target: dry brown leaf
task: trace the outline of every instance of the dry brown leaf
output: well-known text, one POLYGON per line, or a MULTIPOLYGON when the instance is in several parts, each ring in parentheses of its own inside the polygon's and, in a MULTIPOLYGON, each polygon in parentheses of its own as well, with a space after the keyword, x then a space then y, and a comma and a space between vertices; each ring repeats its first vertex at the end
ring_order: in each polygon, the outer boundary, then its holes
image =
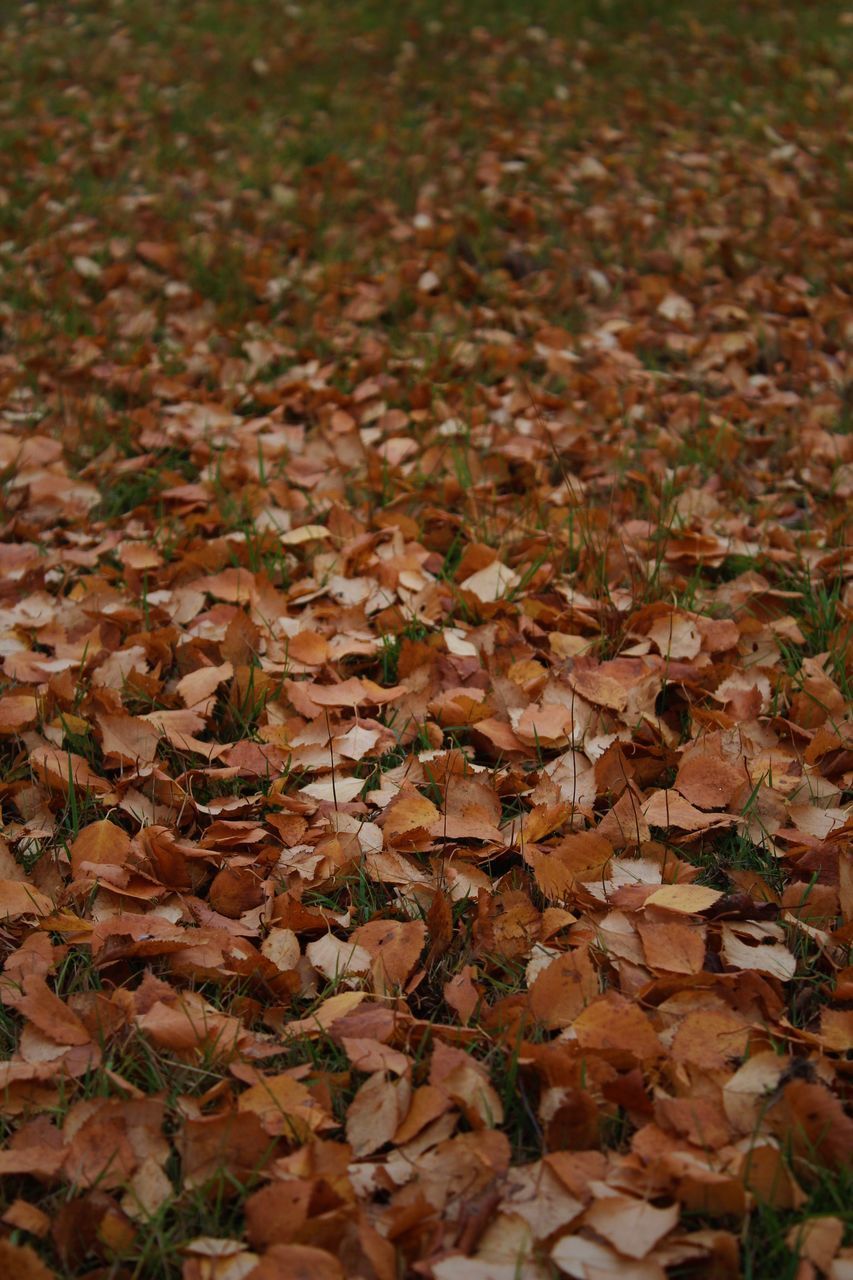
POLYGON ((353 943, 371 958, 375 990, 382 992, 405 984, 421 955, 426 939, 426 926, 420 921, 403 922, 374 920, 356 929, 351 936, 353 943))
POLYGON ((104 755, 110 765, 117 763, 135 768, 152 764, 155 759, 160 735, 155 727, 142 719, 125 715, 99 715, 96 720, 101 733, 101 744, 104 755))
POLYGON ((106 795, 110 790, 110 784, 94 772, 87 761, 81 756, 73 752, 60 750, 53 747, 36 747, 30 754, 30 763, 36 774, 50 788, 67 794, 70 784, 82 793, 89 791, 96 795, 106 795))
POLYGON ((550 1256, 561 1272, 577 1280, 603 1280, 610 1277, 621 1280, 665 1280, 666 1273, 658 1263, 652 1260, 629 1259, 607 1246, 582 1236, 570 1235, 562 1238, 552 1247, 550 1256))
POLYGON ((606 1195, 595 1199, 584 1215, 584 1223, 590 1227, 623 1255, 636 1259, 644 1259, 679 1221, 679 1206, 675 1203, 665 1208, 658 1208, 647 1202, 623 1195, 606 1195))
POLYGON ((335 1124, 302 1083, 286 1072, 275 1076, 264 1077, 241 1094, 238 1100, 238 1110, 241 1114, 252 1113, 258 1117, 265 1131, 272 1136, 284 1135, 303 1142, 309 1134, 333 1128, 335 1124))
POLYGON ((411 1097, 411 1086, 406 1079, 389 1080, 383 1069, 370 1076, 361 1087, 347 1110, 346 1135, 356 1157, 360 1158, 375 1152, 392 1140, 407 1113, 411 1097))
POLYGON ((457 974, 446 983, 443 989, 444 1001, 456 1012, 463 1023, 468 1023, 473 1015, 480 1000, 480 991, 474 980, 477 975, 477 970, 473 966, 465 965, 457 974))
POLYGON ((72 1045, 88 1044, 92 1038, 89 1031, 72 1010, 49 989, 43 977, 31 972, 23 978, 22 992, 13 1002, 19 1014, 28 1020, 41 1031, 59 1044, 72 1045))
POLYGON ((690 884, 671 884, 655 889, 645 900, 645 905, 685 914, 697 914, 707 909, 719 900, 722 896, 721 892, 705 886, 690 884))
POLYGON ((56 1280, 56 1273, 42 1262, 33 1248, 25 1244, 16 1244, 7 1239, 0 1239, 0 1265, 3 1269, 3 1274, 13 1280, 56 1280))
POLYGON ((805 1165, 818 1163, 832 1169, 839 1169, 847 1165, 853 1145, 853 1121, 847 1114, 840 1100, 823 1085, 796 1078, 785 1085, 782 1096, 774 1101, 768 1112, 768 1121, 774 1130, 794 1150, 795 1168, 800 1160, 805 1165))
POLYGON ((75 878, 85 874, 96 877, 98 865, 104 864, 114 867, 124 867, 131 853, 131 842, 124 830, 108 819, 104 819, 89 824, 81 829, 70 849, 71 865, 75 878))
POLYGON ((430 838, 429 834, 440 818, 440 812, 431 801, 416 792, 403 793, 388 807, 383 816, 383 834, 386 845, 403 849, 418 848, 422 842, 428 843, 430 838))
POLYGON ((304 692, 317 707, 350 708, 369 704, 382 706, 401 697, 404 692, 402 687, 397 687, 384 689, 371 680, 352 677, 334 685, 322 685, 315 682, 308 682, 304 687, 304 692))
POLYGON ((568 1027, 581 1012, 599 993, 598 975, 585 949, 579 949, 553 959, 546 967, 540 970, 530 988, 529 1005, 532 1016, 549 1029, 568 1027))
POLYGON ((704 928, 699 924, 690 924, 677 922, 661 923, 649 920, 643 920, 637 923, 637 930, 641 940, 646 963, 653 970, 672 973, 695 974, 702 972, 705 962, 706 937, 704 928))
POLYGON ((488 603, 499 600, 519 584, 519 576, 513 571, 495 559, 491 564, 466 578, 459 584, 462 590, 470 592, 483 602, 488 603))
POLYGON ((655 1060, 662 1055, 663 1049, 652 1024, 639 1007, 614 991, 609 991, 591 1002, 576 1018, 572 1027, 579 1044, 586 1051, 599 1053, 615 1062, 636 1060, 641 1063, 655 1060))
POLYGON ((29 884, 22 881, 5 879, 0 881, 0 919, 11 919, 23 916, 44 916, 49 914, 52 908, 51 900, 44 894, 29 884))
POLYGON ((676 790, 661 790, 652 794, 644 803, 642 807, 643 816, 650 827, 656 827, 666 830, 671 828, 691 832, 702 830, 708 827, 726 822, 730 824, 735 820, 719 814, 702 812, 691 804, 676 790))
POLYGON ((844 1224, 838 1217, 828 1216, 811 1217, 791 1228, 786 1237, 786 1243, 795 1255, 812 1263, 822 1272, 828 1273, 842 1243, 844 1235, 844 1224))
POLYGON ((6 694, 0 698, 0 735, 7 735, 18 734, 34 725, 38 717, 38 702, 34 696, 26 694, 6 694))
POLYGON ((241 1269, 244 1280, 345 1280, 345 1273, 339 1261, 331 1253, 313 1246, 302 1244, 277 1244, 271 1246, 257 1264, 249 1270, 241 1269))
POLYGON ((751 784, 746 770, 710 752, 696 749, 690 751, 682 758, 674 783, 675 789, 693 805, 701 809, 725 809, 745 785, 751 790, 751 784))
POLYGON ((49 1231, 51 1222, 50 1217, 35 1205, 20 1198, 13 1201, 5 1210, 2 1216, 2 1222, 16 1230, 22 1230, 38 1237, 44 1237, 49 1231))
POLYGON ((797 965, 796 958, 790 950, 780 942, 770 942, 765 944, 749 945, 739 936, 735 927, 724 924, 722 930, 722 940, 721 955, 727 965, 737 970, 751 969, 772 975, 782 981, 788 981, 794 977, 797 965))

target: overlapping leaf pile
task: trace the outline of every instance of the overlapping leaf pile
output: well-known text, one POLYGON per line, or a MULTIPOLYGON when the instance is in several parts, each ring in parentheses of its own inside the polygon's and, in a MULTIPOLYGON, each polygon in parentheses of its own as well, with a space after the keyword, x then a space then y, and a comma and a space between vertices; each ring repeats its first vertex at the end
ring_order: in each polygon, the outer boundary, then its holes
POLYGON ((198 62, 153 40, 142 9, 103 30, 71 17, 64 53, 44 16, 24 15, 20 39, 42 69, 39 95, 19 83, 10 187, 0 386, 3 479, 0 907, 3 965, 4 1264, 12 1275, 179 1276, 187 1280, 393 1280, 402 1274, 448 1280, 754 1275, 790 1264, 800 1279, 852 1274, 841 1221, 853 1126, 845 1110, 853 1029, 850 674, 851 562, 846 523, 853 473, 842 386, 852 314, 839 278, 845 254, 837 161, 840 43, 817 57, 782 14, 778 48, 749 33, 736 48, 697 23, 673 29, 674 62, 641 30, 615 54, 598 24, 571 38, 540 28, 447 30, 422 14, 403 38, 366 28, 333 41, 296 9, 262 55, 239 42, 239 107, 180 126, 187 82, 203 106, 224 47, 219 34, 199 36, 198 62), (254 125, 268 151, 277 76, 315 77, 343 42, 354 59, 337 97, 278 122, 300 160, 240 151, 254 125), (734 104, 677 102, 677 91, 758 59, 770 64, 743 129, 734 104), (777 62, 810 96, 802 121, 786 115, 777 62), (313 125, 331 130, 327 155, 309 159, 313 125), (600 102, 601 59, 623 99, 600 102), (381 82, 352 125, 344 109, 381 82), (663 77, 632 82, 636 62, 663 77))

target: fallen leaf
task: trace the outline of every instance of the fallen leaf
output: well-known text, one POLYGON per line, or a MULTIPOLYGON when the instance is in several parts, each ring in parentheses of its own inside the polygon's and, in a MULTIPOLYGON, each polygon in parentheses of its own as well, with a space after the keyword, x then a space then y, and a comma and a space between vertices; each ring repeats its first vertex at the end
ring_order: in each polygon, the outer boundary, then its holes
POLYGON ((347 1110, 346 1135, 356 1157, 361 1157, 374 1153, 392 1140, 408 1110, 411 1093, 411 1086, 406 1079, 389 1080, 383 1070, 370 1076, 361 1087, 347 1110))
POLYGON ((241 1093, 238 1099, 238 1111, 242 1114, 251 1113, 257 1116, 266 1132, 274 1136, 282 1134, 303 1142, 310 1133, 335 1127, 331 1119, 302 1083, 286 1073, 264 1078, 241 1093))
POLYGON ((690 884, 671 884, 655 889, 645 900, 645 905, 657 907, 670 911, 686 914, 697 914, 708 909, 722 897, 721 892, 705 886, 690 884))
POLYGON ((565 1236, 552 1247, 550 1256, 561 1272, 577 1280, 600 1280, 604 1277, 618 1277, 622 1280, 665 1280, 666 1273, 658 1263, 652 1260, 628 1259, 607 1246, 581 1236, 565 1236))
POLYGON ((649 1203, 622 1195, 606 1195, 594 1201, 584 1214, 584 1222, 622 1254, 635 1259, 645 1258, 655 1247, 664 1236, 674 1228, 679 1218, 679 1206, 675 1203, 665 1208, 657 1208, 649 1203))
POLYGON ((499 600, 519 584, 519 575, 497 560, 463 580, 460 585, 462 590, 470 592, 484 603, 491 603, 499 600))
POLYGON ((81 829, 70 849, 71 865, 75 878, 85 874, 96 875, 98 866, 102 864, 115 867, 124 867, 131 853, 131 842, 124 830, 108 819, 103 819, 89 824, 81 829))

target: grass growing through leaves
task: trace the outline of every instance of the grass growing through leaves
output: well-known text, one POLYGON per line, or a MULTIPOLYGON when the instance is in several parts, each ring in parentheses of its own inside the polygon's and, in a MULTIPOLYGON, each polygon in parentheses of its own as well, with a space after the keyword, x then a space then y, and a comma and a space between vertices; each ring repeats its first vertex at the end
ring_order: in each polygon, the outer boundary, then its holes
POLYGON ((748 1219, 742 1237, 743 1280, 762 1280, 774 1275, 782 1280, 796 1280, 800 1266, 798 1242, 803 1240, 809 1220, 822 1215, 834 1215, 845 1219, 849 1214, 853 1185, 849 1169, 836 1177, 827 1176, 826 1171, 816 1167, 814 1171, 814 1182, 809 1191, 806 1202, 795 1214, 786 1214, 760 1203, 748 1219))
MULTIPOLYGON (((245 568, 288 596, 300 562, 258 515, 271 500, 325 521, 333 504, 310 468, 290 484, 288 469, 299 449, 232 463, 227 440, 208 433, 189 449, 172 444, 169 428, 187 394, 214 402, 234 389, 234 427, 267 413, 276 430, 301 426, 310 389, 329 364, 321 426, 370 378, 382 377, 383 411, 411 392, 422 418, 405 426, 420 447, 435 441, 432 419, 458 418, 426 462, 406 471, 382 456, 371 470, 348 475, 342 493, 351 511, 409 542, 446 514, 462 519, 429 543, 447 626, 489 624, 458 586, 470 542, 513 556, 519 580, 506 599, 523 613, 533 583, 546 583, 525 624, 536 643, 564 603, 552 586, 581 583, 601 608, 589 649, 606 661, 637 643, 613 579, 613 491, 627 491, 627 514, 648 527, 645 557, 627 558, 633 609, 669 600, 710 617, 706 592, 755 571, 782 592, 805 640, 779 642, 791 689, 815 698, 803 660, 823 656, 839 691, 851 698, 849 602, 841 573, 788 557, 785 539, 750 554, 735 551, 674 573, 666 550, 693 522, 683 496, 719 480, 737 517, 751 522, 759 489, 736 449, 746 440, 782 503, 793 433, 784 415, 765 441, 748 420, 770 375, 796 369, 772 332, 760 334, 749 378, 733 356, 738 397, 723 394, 722 364, 695 375, 695 351, 652 334, 632 346, 623 323, 639 291, 675 271, 686 281, 710 264, 747 313, 759 303, 738 291, 792 206, 791 183, 810 194, 812 160, 839 210, 850 171, 832 128, 841 95, 841 4, 729 5, 626 0, 493 0, 276 4, 207 0, 181 7, 145 0, 86 0, 60 11, 29 4, 3 16, 6 63, 0 139, 11 165, 0 198, 0 264, 10 286, 0 304, 3 361, 20 352, 31 398, 55 377, 62 391, 43 429, 63 443, 71 469, 101 493, 88 515, 99 536, 156 534, 168 590, 189 587, 207 568, 245 568), (587 377, 590 337, 607 321, 608 343, 664 388, 680 380, 690 411, 675 428, 672 397, 653 404, 602 408, 591 373, 568 413, 577 435, 565 457, 551 441, 548 405, 534 424, 550 448, 497 456, 482 442, 484 413, 519 359, 512 341, 530 343, 538 386, 558 404, 572 382, 541 355, 541 315, 572 338, 570 358, 587 377), (603 225, 595 170, 562 182, 581 149, 610 158, 615 101, 631 104, 631 136, 605 180, 640 179, 643 194, 620 228, 603 225), (748 173, 705 165, 703 153, 741 141, 780 168, 779 188, 755 201, 748 173), (430 289, 404 259, 419 235, 433 235, 440 290, 429 312, 430 289), (184 527, 164 491, 204 480, 213 500, 184 527), (679 257, 682 231, 708 222, 703 262, 679 257), (273 336, 261 377, 241 388, 244 355, 273 336), (681 192, 661 157, 689 146, 681 192), (602 460, 583 491, 572 487, 591 446, 602 460), (506 176, 521 173, 525 199, 494 198, 506 176), (491 333, 492 349, 465 350, 473 327, 491 333), (621 415, 621 436, 601 435, 601 417, 621 415), (378 286, 361 313, 351 303, 364 283, 378 286), (588 251, 582 271, 574 253, 580 224, 588 251), (722 236, 715 225, 724 206, 735 230, 722 236), (296 362, 304 366, 298 387, 282 381, 296 362), (110 312, 112 293, 125 287, 130 298, 110 312), (144 465, 112 471, 143 453, 144 465)), ((242 1205, 259 1175, 240 1180, 223 1168, 204 1186, 176 1191, 99 1275, 179 1277, 187 1239, 244 1235, 242 1205)), ((197 1099, 224 1081, 214 1045, 191 1062, 135 1034, 109 1047, 103 1065, 80 1080, 79 1097, 163 1095, 173 1136, 181 1097, 197 1099)), ((845 1214, 850 1180, 815 1167, 802 1208, 782 1213, 759 1202, 740 1227, 743 1276, 796 1275, 788 1231, 815 1213, 845 1214)), ((521 1045, 540 1031, 519 1021, 519 1036, 473 1049, 499 1095, 514 1161, 539 1157, 545 1139, 521 1045)), ((675 853, 701 868, 699 882, 729 893, 744 874, 781 895, 786 873, 768 842, 741 827, 675 853)), ((252 659, 208 722, 211 739, 263 745, 264 710, 283 693, 252 659)), ((403 916, 398 893, 360 869, 303 894, 302 905, 360 923, 403 916)), ((295 1040, 274 1064, 327 1084, 340 1123, 361 1079, 334 1038, 295 1040)), ((434 640, 437 621, 401 614, 382 631, 378 651, 345 660, 339 670, 396 685, 407 645, 434 640)), ((410 998, 426 1023, 444 1018, 443 985, 473 953, 474 898, 453 902, 453 942, 410 998)), ((83 828, 106 813, 99 797, 71 785, 59 794, 53 840, 18 843, 18 863, 29 873, 48 846, 64 857, 83 828)), ((413 753, 435 748, 427 729, 391 705, 379 715, 399 745, 358 765, 359 804, 413 753)), ((789 1010, 792 1026, 808 1031, 831 976, 820 948, 793 929, 799 988, 789 1010)), ((141 579, 136 620, 87 608, 86 573, 68 588, 99 645, 115 647, 123 625, 151 630, 153 581, 141 579)), ((112 988, 84 946, 68 945, 52 983, 60 999, 87 999, 112 988)), ((482 1010, 525 992, 524 963, 481 954, 482 1010)), ((257 795, 262 814, 271 777, 205 777, 194 790, 197 802, 257 795)), ((13 544, 30 536, 13 465, 3 471, 3 510, 13 544)), ((14 804, 29 779, 25 752, 3 746, 3 797, 14 804)), ((675 671, 655 710, 689 732, 690 702, 675 671)), ((216 602, 180 657, 216 662, 216 602)), ((63 723, 63 745, 100 773, 105 761, 95 738, 63 723)), ((133 715, 176 707, 132 680, 119 692, 133 715)), ((602 1147, 626 1151, 633 1126, 621 1107, 604 1116, 602 1147)), ((840 567, 845 541, 841 468, 826 488, 840 567)), ((197 988, 224 1013, 259 993, 240 984, 197 988)), ((194 767, 191 753, 160 743, 157 768, 175 779, 194 767)), ((22 1019, 0 1007, 0 1047, 8 1057, 19 1046, 22 1019)), ((94 1244, 70 1261, 48 1252, 53 1265, 82 1274, 104 1260, 94 1244)), ((473 755, 471 724, 442 724, 445 745, 473 755)), ((805 281, 809 296, 835 297, 822 259, 805 281)), ((524 768, 532 776, 559 752, 536 738, 524 768)), ((806 483, 788 522, 807 529, 813 508, 806 483)), ((306 1016, 345 985, 335 981, 294 1008, 306 1016)), ((829 304, 821 322, 840 349, 842 318, 829 304)), ((145 658, 163 681, 178 678, 154 646, 145 658)), ((504 822, 526 813, 522 791, 503 799, 504 822)), ((72 1187, 43 1201, 52 1214, 81 1190, 72 1187)), ((304 775, 289 764, 277 776, 294 791, 304 775)), ((112 587, 123 579, 116 549, 107 558, 112 587)), ((71 704, 75 714, 92 691, 82 680, 71 704)), ((167 1169, 176 1190, 183 1174, 173 1154, 167 1169)), ((491 643, 510 643, 497 623, 491 643)), ((440 805, 441 786, 421 787, 440 805)), ((850 429, 847 406, 834 430, 850 429)))

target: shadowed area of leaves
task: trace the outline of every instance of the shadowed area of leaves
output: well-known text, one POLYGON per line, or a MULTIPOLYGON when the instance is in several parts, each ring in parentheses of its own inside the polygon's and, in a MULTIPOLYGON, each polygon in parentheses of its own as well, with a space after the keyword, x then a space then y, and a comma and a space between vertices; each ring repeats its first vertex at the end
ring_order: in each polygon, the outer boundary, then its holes
POLYGON ((0 47, 0 962, 0 1261, 11 1276, 138 1280, 554 1280, 848 1276, 853 907, 849 338, 849 13, 836 3, 541 3, 205 0, 187 5, 88 1, 4 11, 0 47))

